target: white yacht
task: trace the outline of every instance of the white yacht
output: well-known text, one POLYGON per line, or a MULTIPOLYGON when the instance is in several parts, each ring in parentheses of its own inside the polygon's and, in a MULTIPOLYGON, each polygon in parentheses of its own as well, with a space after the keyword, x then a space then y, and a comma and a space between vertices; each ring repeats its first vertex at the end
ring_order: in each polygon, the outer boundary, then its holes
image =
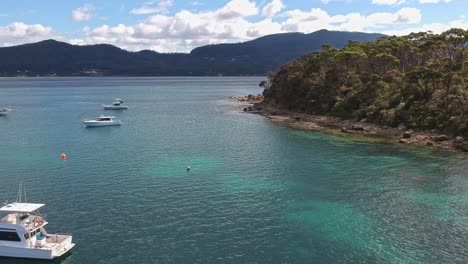
POLYGON ((125 103, 122 100, 122 99, 117 98, 112 104, 108 105, 102 105, 103 109, 106 110, 121 110, 128 109, 128 106, 122 104, 125 103))
POLYGON ((119 120, 114 118, 116 117, 112 116, 106 116, 102 115, 93 120, 89 120, 83 121, 83 124, 87 127, 92 127, 109 126, 113 126, 120 125, 123 123, 119 120))
POLYGON ((12 111, 11 107, 6 107, 1 109, 0 110, 0 116, 6 116, 8 112, 12 111))
POLYGON ((7 204, 0 208, 0 213, 7 214, 0 221, 0 257, 7 257, 29 258, 40 259, 52 259, 60 257, 71 250, 75 245, 72 241, 72 236, 68 234, 49 234, 44 228, 48 223, 45 218, 39 215, 38 209, 44 206, 44 204, 15 202, 7 204))

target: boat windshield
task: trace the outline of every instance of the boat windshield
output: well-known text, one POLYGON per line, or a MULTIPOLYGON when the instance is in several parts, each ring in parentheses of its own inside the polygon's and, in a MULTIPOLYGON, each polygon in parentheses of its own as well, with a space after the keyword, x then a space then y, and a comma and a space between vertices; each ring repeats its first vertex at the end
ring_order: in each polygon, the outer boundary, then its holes
POLYGON ((107 117, 99 117, 98 116, 97 121, 111 121, 111 119, 107 117))

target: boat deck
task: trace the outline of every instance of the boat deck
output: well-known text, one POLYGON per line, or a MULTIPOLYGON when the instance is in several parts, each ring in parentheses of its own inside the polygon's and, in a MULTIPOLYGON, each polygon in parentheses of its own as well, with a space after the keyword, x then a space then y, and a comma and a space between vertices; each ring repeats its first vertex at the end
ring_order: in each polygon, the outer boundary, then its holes
POLYGON ((11 224, 18 224, 22 225, 29 231, 36 229, 43 226, 47 224, 43 217, 35 215, 26 215, 22 218, 18 218, 15 214, 9 214, 4 217, 0 219, 0 222, 11 224))

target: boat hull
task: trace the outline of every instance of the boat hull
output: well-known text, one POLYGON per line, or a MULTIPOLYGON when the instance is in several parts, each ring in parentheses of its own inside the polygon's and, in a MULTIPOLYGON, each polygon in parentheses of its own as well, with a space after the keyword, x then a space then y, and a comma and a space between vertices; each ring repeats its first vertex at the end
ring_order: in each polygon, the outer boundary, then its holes
POLYGON ((117 106, 107 105, 103 105, 103 109, 106 110, 124 110, 128 109, 128 106, 117 106))
POLYGON ((88 121, 84 121, 83 124, 87 127, 94 127, 111 126, 117 126, 121 125, 121 122, 116 121, 108 122, 104 122, 88 121))
POLYGON ((0 246, 0 257, 17 258, 41 259, 49 260, 61 257, 70 251, 75 245, 74 243, 70 243, 59 252, 56 252, 52 249, 46 249, 26 248, 22 248, 8 247, 0 246))
POLYGON ((7 114, 7 112, 5 111, 0 111, 0 116, 6 116, 7 114))

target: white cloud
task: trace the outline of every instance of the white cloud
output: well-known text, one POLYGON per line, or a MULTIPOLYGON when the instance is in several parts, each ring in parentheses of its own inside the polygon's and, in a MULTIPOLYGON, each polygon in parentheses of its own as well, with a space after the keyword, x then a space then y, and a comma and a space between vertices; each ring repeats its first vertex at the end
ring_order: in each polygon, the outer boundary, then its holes
POLYGON ((453 1, 451 0, 419 0, 419 3, 425 4, 426 3, 440 3, 444 2, 447 3, 453 1))
POLYGON ((270 3, 265 6, 262 10, 262 15, 268 17, 272 17, 282 10, 285 6, 282 2, 281 0, 272 0, 270 3))
POLYGON ((120 24, 113 27, 105 25, 92 29, 82 30, 88 36, 84 39, 74 39, 74 42, 84 44, 107 43, 117 45, 120 47, 131 50, 139 50, 143 48, 149 48, 161 52, 188 51, 199 45, 248 40, 256 36, 281 32, 281 26, 268 19, 255 23, 248 22, 246 18, 250 16, 258 14, 259 11, 254 1, 244 0, 232 0, 224 6, 214 11, 200 12, 194 13, 187 10, 180 11, 172 16, 160 14, 156 14, 149 17, 145 20, 135 25, 127 25, 120 24))
POLYGON ((372 4, 383 5, 399 5, 405 3, 405 0, 372 0, 372 4))
POLYGON ((258 14, 258 9, 256 5, 255 1, 250 2, 249 0, 232 0, 229 2, 223 7, 215 12, 216 13, 218 18, 224 20, 224 19, 228 19, 240 17, 246 17, 256 15, 258 14))
POLYGON ((350 3, 353 1, 351 0, 322 0, 322 3, 327 4, 331 2, 346 2, 350 3))
POLYGON ((468 22, 464 20, 454 20, 447 24, 437 23, 435 23, 425 24, 421 26, 402 29, 396 30, 386 30, 382 32, 383 34, 392 35, 398 35, 396 36, 406 35, 415 32, 424 32, 431 31, 436 34, 438 34, 448 30, 452 28, 460 28, 464 29, 468 28, 468 22))
POLYGON ((168 13, 170 8, 173 4, 173 0, 160 0, 158 1, 151 1, 143 3, 141 7, 134 9, 129 12, 132 14, 139 15, 155 13, 161 13, 165 14, 168 13))
POLYGON ((71 19, 75 21, 88 21, 92 19, 95 15, 94 14, 95 9, 93 5, 87 4, 83 5, 85 6, 76 9, 72 11, 71 19))
POLYGON ((374 13, 367 16, 363 16, 358 13, 351 13, 344 15, 339 15, 331 16, 324 10, 318 8, 314 8, 307 12, 299 10, 294 10, 286 12, 287 19, 281 24, 284 31, 289 31, 311 32, 321 29, 353 31, 374 31, 381 26, 397 24, 413 24, 421 22, 421 13, 419 9, 413 8, 403 8, 394 13, 383 12, 379 13, 374 13))
POLYGON ((243 0, 232 0, 224 6, 216 10, 204 12, 194 12, 183 10, 171 16, 160 14, 153 15, 135 25, 123 25, 111 26, 105 25, 92 29, 84 27, 83 32, 87 37, 83 39, 74 39, 75 43, 93 44, 98 43, 109 43, 129 50, 152 49, 160 52, 189 51, 193 48, 200 45, 244 41, 270 34, 286 32, 300 32, 309 33, 320 29, 374 32, 382 27, 397 24, 403 25, 420 23, 421 13, 419 9, 413 8, 403 8, 393 13, 382 12, 364 16, 358 13, 352 13, 341 15, 330 15, 322 9, 315 8, 308 11, 294 10, 282 13, 283 21, 276 22, 269 18, 256 22, 249 22, 247 18, 258 13, 258 9, 253 1, 243 0))
POLYGON ((50 39, 52 38, 60 40, 64 38, 55 32, 51 27, 47 27, 40 24, 26 24, 22 22, 14 22, 5 26, 0 26, 0 46, 9 46, 41 41, 46 39, 50 39))

